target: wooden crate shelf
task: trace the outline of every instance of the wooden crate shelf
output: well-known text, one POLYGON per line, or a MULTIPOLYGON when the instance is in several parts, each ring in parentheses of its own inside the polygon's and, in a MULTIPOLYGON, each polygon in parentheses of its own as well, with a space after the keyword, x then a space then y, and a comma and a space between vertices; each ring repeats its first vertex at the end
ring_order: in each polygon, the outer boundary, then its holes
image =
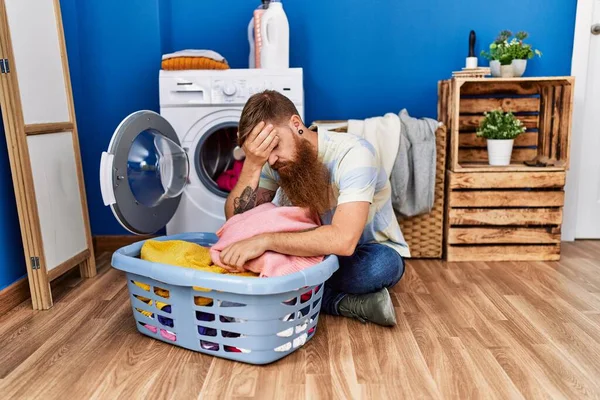
POLYGON ((438 82, 438 113, 446 126, 450 127, 449 160, 447 167, 444 254, 447 261, 510 261, 559 260, 566 172, 569 167, 569 156, 574 78, 570 77, 514 78, 454 78, 438 82), (527 130, 515 140, 510 166, 489 166, 486 140, 476 136, 476 131, 486 112, 498 108, 511 112, 524 123, 527 130), (529 166, 524 163, 539 156, 562 162, 552 166, 529 166))
POLYGON ((563 215, 565 171, 545 172, 461 172, 447 171, 447 200, 445 254, 448 261, 507 261, 530 260, 560 260, 560 233, 563 215))
POLYGON ((460 172, 521 172, 525 171, 530 172, 550 172, 563 171, 566 169, 563 167, 536 167, 528 166, 522 163, 511 163, 510 165, 501 167, 497 166, 493 166, 489 165, 487 161, 483 162, 473 162, 465 163, 461 164, 460 172))
POLYGON ((444 117, 443 121, 450 131, 451 143, 449 150, 449 170, 463 172, 483 170, 488 171, 551 171, 545 168, 528 166, 523 162, 532 160, 538 155, 547 157, 552 160, 562 160, 566 164, 561 167, 551 167, 553 171, 568 170, 574 77, 516 78, 463 78, 457 77, 439 82, 439 110, 444 117), (510 166, 488 166, 488 160, 486 140, 476 136, 476 131, 486 112, 498 108, 513 112, 523 123, 527 130, 515 140, 510 166))

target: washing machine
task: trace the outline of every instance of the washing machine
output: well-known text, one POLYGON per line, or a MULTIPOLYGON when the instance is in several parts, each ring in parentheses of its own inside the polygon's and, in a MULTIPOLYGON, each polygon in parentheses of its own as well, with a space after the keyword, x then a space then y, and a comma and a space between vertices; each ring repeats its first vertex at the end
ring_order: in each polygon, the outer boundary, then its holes
POLYGON ((100 184, 104 204, 110 207, 115 217, 124 228, 135 234, 152 234, 165 227, 168 235, 186 232, 216 232, 225 222, 224 205, 229 192, 219 187, 216 181, 221 174, 232 168, 236 160, 243 160, 243 154, 237 146, 237 128, 243 107, 250 96, 266 89, 276 90, 291 99, 303 120, 304 113, 303 71, 300 67, 282 70, 249 69, 160 71, 159 80, 160 113, 148 110, 140 110, 129 115, 117 126, 106 151, 102 153, 100 169, 100 184))

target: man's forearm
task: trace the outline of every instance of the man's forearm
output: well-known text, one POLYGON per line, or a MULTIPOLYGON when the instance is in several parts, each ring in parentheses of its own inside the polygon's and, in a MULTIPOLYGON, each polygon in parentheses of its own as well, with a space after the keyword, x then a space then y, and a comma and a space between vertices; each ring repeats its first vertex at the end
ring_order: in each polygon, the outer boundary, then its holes
POLYGON ((353 254, 356 244, 348 236, 332 225, 325 225, 308 231, 284 233, 274 233, 265 235, 266 244, 267 249, 276 252, 284 254, 307 257, 314 256, 320 256, 334 254, 341 256, 348 256, 353 254))
POLYGON ((237 183, 233 190, 230 193, 226 201, 225 210, 226 219, 230 219, 233 215, 242 213, 253 208, 256 204, 256 194, 260 178, 261 167, 248 164, 244 164, 237 183))

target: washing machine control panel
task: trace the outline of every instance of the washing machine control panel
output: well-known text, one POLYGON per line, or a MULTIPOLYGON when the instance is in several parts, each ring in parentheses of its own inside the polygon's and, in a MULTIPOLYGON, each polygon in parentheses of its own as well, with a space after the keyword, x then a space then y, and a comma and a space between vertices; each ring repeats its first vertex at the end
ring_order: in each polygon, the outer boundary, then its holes
POLYGON ((289 97, 292 101, 297 102, 302 100, 301 87, 302 83, 297 80, 282 76, 274 76, 272 77, 255 77, 243 79, 237 79, 233 78, 227 79, 213 79, 211 87, 211 102, 214 104, 244 104, 250 96, 268 89, 272 90, 276 90, 289 97))
POLYGON ((244 80, 236 79, 227 80, 223 79, 213 80, 211 95, 212 103, 223 104, 245 102, 247 98, 247 92, 246 83, 244 80))
POLYGON ((297 105, 303 105, 304 101, 302 68, 293 68, 284 70, 250 69, 209 70, 160 71, 160 107, 195 106, 208 106, 231 105, 243 106, 250 96, 268 89, 275 90, 285 95, 297 105))

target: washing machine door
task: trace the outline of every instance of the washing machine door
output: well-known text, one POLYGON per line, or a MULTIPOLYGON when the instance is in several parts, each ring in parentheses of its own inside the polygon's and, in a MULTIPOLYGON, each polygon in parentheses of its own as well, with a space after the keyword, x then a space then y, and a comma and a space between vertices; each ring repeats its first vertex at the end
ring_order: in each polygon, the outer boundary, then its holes
POLYGON ((103 200, 105 205, 110 205, 114 215, 123 227, 134 234, 152 234, 163 228, 173 216, 179 204, 181 196, 189 177, 189 162, 188 157, 170 123, 156 112, 144 110, 133 113, 124 119, 114 132, 107 151, 102 153, 100 169, 100 181, 103 200))

